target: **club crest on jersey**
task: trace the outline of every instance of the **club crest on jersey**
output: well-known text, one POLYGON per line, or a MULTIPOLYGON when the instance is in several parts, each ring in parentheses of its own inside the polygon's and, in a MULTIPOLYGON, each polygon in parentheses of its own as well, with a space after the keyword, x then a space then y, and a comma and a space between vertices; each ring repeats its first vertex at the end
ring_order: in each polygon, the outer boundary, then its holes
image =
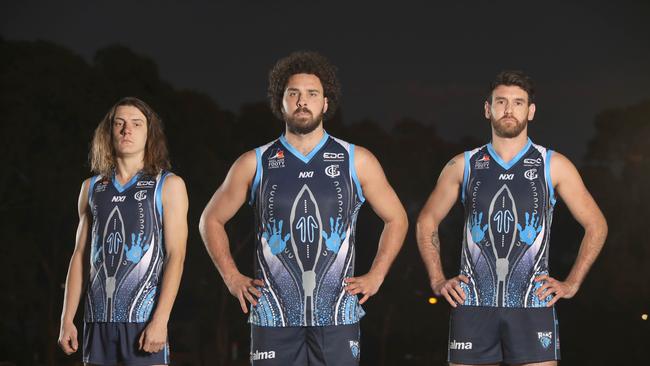
POLYGON ((354 358, 358 360, 360 356, 360 349, 359 342, 357 341, 350 340, 349 343, 351 351, 352 354, 354 358))
POLYGON ((339 165, 337 164, 333 164, 335 165, 330 165, 326 167, 325 172, 326 175, 332 178, 334 178, 341 175, 340 174, 339 165))
POLYGON ((146 195, 147 191, 145 190, 140 190, 134 194, 134 198, 138 201, 142 201, 142 200, 146 199, 146 195))
POLYGON ((489 167, 490 157, 486 154, 481 157, 481 158, 476 160, 475 163, 475 169, 488 169, 489 167))
POLYGON ((278 149, 275 151, 271 151, 271 153, 268 159, 268 168, 270 169, 281 168, 285 167, 284 152, 282 149, 278 149))
POLYGON ((533 169, 526 170, 524 174, 525 178, 532 181, 533 180, 537 178, 538 178, 537 169, 535 168, 531 168, 533 169))
POLYGON ((548 349, 552 342, 552 332, 538 332, 538 341, 539 339, 541 345, 544 349, 548 349))

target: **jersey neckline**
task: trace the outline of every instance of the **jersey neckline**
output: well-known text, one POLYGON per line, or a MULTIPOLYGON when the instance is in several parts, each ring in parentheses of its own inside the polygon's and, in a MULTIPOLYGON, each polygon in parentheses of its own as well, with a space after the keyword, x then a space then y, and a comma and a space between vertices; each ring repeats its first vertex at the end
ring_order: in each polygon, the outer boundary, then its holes
POLYGON ((532 141, 529 137, 526 144, 510 161, 506 162, 497 154, 493 147, 491 142, 487 144, 487 149, 489 153, 496 162, 502 167, 506 170, 508 170, 519 161, 532 145, 532 141))
POLYGON ((126 190, 132 186, 142 175, 142 171, 139 171, 126 183, 123 185, 121 185, 115 176, 114 172, 111 180, 114 186, 118 191, 120 193, 124 192, 126 190))
POLYGON ((309 163, 310 161, 325 144, 329 138, 329 134, 324 130, 324 135, 316 146, 305 156, 292 146, 286 139, 284 134, 281 135, 279 139, 282 145, 293 155, 305 163, 309 163))

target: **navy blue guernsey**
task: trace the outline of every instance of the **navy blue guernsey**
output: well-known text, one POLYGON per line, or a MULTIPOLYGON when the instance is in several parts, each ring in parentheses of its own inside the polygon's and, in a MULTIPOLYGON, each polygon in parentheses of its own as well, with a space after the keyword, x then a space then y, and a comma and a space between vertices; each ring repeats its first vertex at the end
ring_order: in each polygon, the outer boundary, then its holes
POLYGON ((85 322, 148 322, 158 297, 163 262, 165 257, 162 226, 162 186, 169 173, 165 171, 156 176, 150 176, 139 173, 123 186, 113 178, 108 180, 98 176, 92 177, 89 189, 89 203, 93 217, 90 260, 91 264, 85 307, 85 322))
POLYGON ((251 190, 251 203, 254 207, 256 243, 255 254, 255 277, 264 281, 265 286, 260 288, 262 295, 257 306, 252 308, 249 320, 254 325, 279 327, 296 326, 324 326, 357 323, 364 313, 356 296, 348 295, 344 289, 343 279, 354 275, 355 241, 355 227, 358 212, 364 199, 354 166, 354 145, 326 135, 306 157, 295 149, 283 137, 256 149, 257 169, 251 190))
POLYGON ((525 147, 508 163, 504 162, 489 144, 464 153, 465 166, 462 193, 465 216, 460 272, 471 279, 469 285, 462 283, 461 287, 467 295, 464 305, 508 307, 544 307, 549 299, 540 300, 533 294, 542 284, 533 280, 537 276, 548 273, 548 259, 551 223, 555 199, 550 174, 550 160, 552 151, 533 143, 529 139, 525 147))

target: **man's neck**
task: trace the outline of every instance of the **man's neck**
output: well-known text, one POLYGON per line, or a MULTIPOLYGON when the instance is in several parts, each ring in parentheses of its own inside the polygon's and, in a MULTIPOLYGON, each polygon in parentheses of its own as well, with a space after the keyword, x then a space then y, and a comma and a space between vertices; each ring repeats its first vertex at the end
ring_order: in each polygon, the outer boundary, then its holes
POLYGON ((527 130, 523 130, 518 136, 511 138, 506 138, 497 136, 493 131, 492 136, 492 146, 494 150, 499 156, 503 161, 508 162, 512 160, 526 145, 528 142, 527 130))
POLYGON ((144 154, 137 154, 139 155, 128 156, 116 157, 115 177, 120 184, 125 184, 131 179, 140 171, 144 168, 144 154))
POLYGON ((322 139, 325 133, 321 123, 316 129, 311 132, 307 134, 297 134, 293 133, 286 129, 285 134, 285 138, 289 144, 299 152, 304 155, 308 155, 318 144, 322 139))

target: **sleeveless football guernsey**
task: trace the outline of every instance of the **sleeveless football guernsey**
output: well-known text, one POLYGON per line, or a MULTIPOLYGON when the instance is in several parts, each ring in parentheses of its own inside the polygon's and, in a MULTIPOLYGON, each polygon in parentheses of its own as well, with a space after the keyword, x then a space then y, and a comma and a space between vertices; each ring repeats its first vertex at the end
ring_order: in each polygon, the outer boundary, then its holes
POLYGON ((164 171, 157 176, 149 176, 139 173, 123 186, 113 178, 107 180, 99 176, 92 177, 89 189, 89 204, 93 215, 90 279, 87 290, 85 306, 85 322, 147 322, 157 300, 161 279, 162 267, 165 257, 162 226, 162 186, 169 172, 164 171))
POLYGON ((548 273, 548 259, 551 224, 555 197, 550 175, 550 160, 552 151, 535 144, 529 139, 524 148, 509 162, 504 162, 496 153, 491 144, 464 153, 465 166, 462 193, 465 216, 460 272, 471 279, 469 285, 460 283, 467 296, 464 305, 511 307, 544 307, 549 298, 540 301, 534 293, 542 284, 533 280, 537 276, 548 273))
POLYGON ((262 295, 257 306, 251 308, 250 322, 255 325, 280 327, 295 326, 324 326, 357 323, 364 313, 356 296, 350 296, 345 292, 343 279, 354 275, 355 243, 355 226, 358 212, 365 199, 354 167, 354 145, 325 134, 319 144, 306 156, 294 149, 283 136, 272 142, 256 149, 257 169, 251 189, 251 203, 254 207, 256 240, 255 257, 255 277, 264 281, 265 286, 260 288, 262 295))

